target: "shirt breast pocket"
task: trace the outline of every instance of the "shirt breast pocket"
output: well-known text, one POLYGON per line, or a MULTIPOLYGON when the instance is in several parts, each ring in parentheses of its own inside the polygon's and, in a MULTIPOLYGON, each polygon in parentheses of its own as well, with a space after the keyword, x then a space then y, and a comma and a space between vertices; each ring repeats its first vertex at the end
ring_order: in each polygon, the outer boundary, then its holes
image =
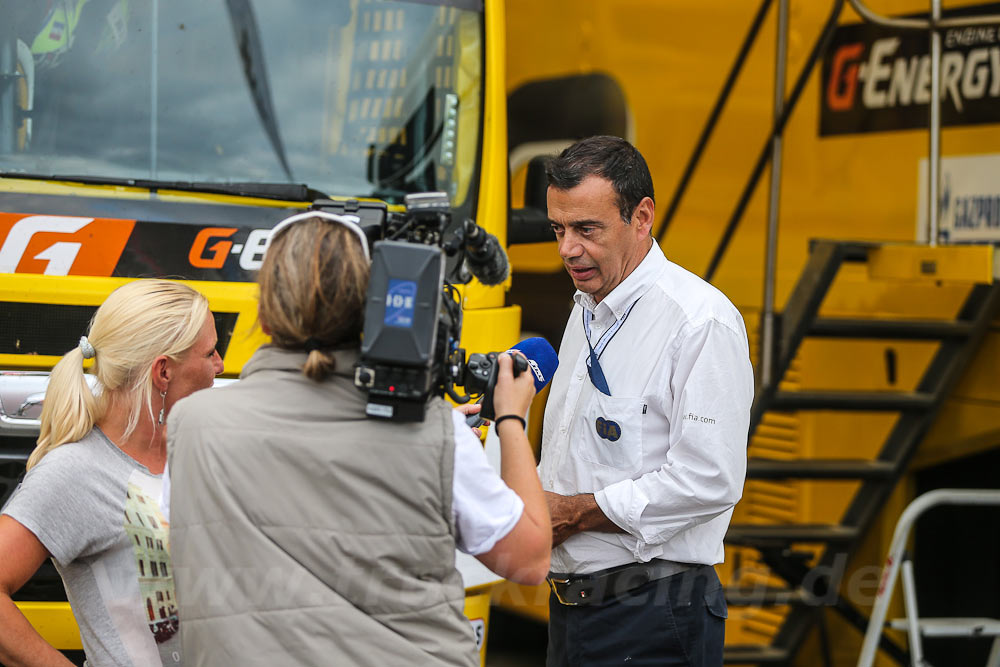
POLYGON ((610 397, 595 391, 585 408, 578 414, 574 428, 573 444, 578 458, 586 462, 624 472, 635 472, 640 468, 642 457, 643 400, 639 398, 610 397))

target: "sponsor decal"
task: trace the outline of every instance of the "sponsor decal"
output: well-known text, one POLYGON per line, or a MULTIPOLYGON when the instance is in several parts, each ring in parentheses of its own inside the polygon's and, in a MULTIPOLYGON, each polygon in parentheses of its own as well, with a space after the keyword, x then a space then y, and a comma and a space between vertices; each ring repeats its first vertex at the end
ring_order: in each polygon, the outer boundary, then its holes
POLYGON ((199 224, 56 215, 40 215, 0 212, 0 273, 20 273, 128 277, 166 277, 191 280, 253 281, 261 265, 271 234, 271 228, 221 227, 207 222, 199 224))
POLYGON ((69 275, 112 276, 135 224, 134 220, 10 213, 0 213, 0 273, 29 273, 64 276, 69 275))
POLYGON ((270 238, 271 229, 258 229, 250 230, 244 243, 236 244, 230 240, 222 240, 231 238, 239 229, 232 227, 206 227, 199 231, 192 244, 188 254, 188 260, 192 267, 210 269, 222 269, 229 254, 239 255, 239 266, 246 271, 257 271, 262 264, 263 256, 270 238))
POLYGON ((598 417, 596 421, 595 428, 597 433, 600 438, 615 442, 621 437, 622 431, 620 425, 616 422, 606 419, 602 417, 598 417))
MULTIPOLYGON (((931 75, 928 35, 924 32, 903 32, 868 24, 839 26, 824 57, 822 69, 820 136, 920 128, 928 127, 931 75)), ((941 121, 948 126, 1000 123, 1000 26, 999 22, 991 25, 949 29, 942 31, 941 86, 941 121)), ((946 11, 945 16, 1000 14, 1000 2, 946 11)))
POLYGON ((484 619, 480 618, 470 619, 470 620, 475 636, 477 650, 481 650, 485 641, 486 631, 486 625, 484 619))
MULTIPOLYGON (((983 155, 943 157, 941 161, 941 179, 938 240, 945 243, 1000 243, 1000 154, 983 154, 983 155)), ((920 162, 918 173, 918 209, 916 236, 917 241, 927 241, 927 158, 922 158, 920 162)))
POLYGON ((271 228, 257 229, 237 226, 221 227, 208 223, 196 224, 139 221, 115 270, 115 276, 130 277, 167 276, 192 280, 218 280, 249 283, 255 279, 255 272, 261 267, 271 232, 271 228))
POLYGON ((537 362, 531 359, 526 359, 529 366, 539 382, 545 382, 545 378, 543 373, 537 363, 537 362))

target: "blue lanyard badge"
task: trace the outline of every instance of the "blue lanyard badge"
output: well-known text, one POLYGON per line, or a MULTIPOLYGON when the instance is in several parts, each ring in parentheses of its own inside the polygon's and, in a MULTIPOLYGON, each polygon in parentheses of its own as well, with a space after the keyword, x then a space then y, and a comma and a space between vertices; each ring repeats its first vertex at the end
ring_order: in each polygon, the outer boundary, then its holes
POLYGON ((598 342, 596 349, 590 342, 590 323, 593 318, 593 313, 583 308, 583 325, 589 349, 589 357, 587 361, 588 374, 593 385, 600 392, 610 397, 611 393, 604 373, 599 362, 599 356, 624 323, 638 299, 627 308, 623 314, 604 334, 598 342))

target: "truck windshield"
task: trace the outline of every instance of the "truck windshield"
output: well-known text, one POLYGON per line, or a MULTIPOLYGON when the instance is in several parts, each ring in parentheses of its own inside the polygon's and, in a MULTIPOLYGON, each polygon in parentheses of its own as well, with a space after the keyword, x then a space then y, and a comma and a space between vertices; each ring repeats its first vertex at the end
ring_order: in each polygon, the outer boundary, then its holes
POLYGON ((59 175, 216 183, 302 183, 331 196, 378 197, 395 204, 407 192, 447 191, 456 207, 466 203, 474 189, 481 120, 483 28, 481 0, 282 0, 0 0, 0 170, 6 174, 59 175))

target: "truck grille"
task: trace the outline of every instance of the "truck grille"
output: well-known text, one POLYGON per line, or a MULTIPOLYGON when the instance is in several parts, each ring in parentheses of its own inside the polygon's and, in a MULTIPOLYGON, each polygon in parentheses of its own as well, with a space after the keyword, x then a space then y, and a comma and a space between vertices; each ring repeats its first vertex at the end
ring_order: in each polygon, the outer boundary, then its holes
MULTIPOLYGON (((80 336, 84 335, 97 306, 88 306, 8 302, 0 302, 0 354, 16 354, 61 356, 77 345, 80 336)), ((213 312, 218 336, 218 349, 220 356, 224 357, 239 313, 225 312, 213 312)))

